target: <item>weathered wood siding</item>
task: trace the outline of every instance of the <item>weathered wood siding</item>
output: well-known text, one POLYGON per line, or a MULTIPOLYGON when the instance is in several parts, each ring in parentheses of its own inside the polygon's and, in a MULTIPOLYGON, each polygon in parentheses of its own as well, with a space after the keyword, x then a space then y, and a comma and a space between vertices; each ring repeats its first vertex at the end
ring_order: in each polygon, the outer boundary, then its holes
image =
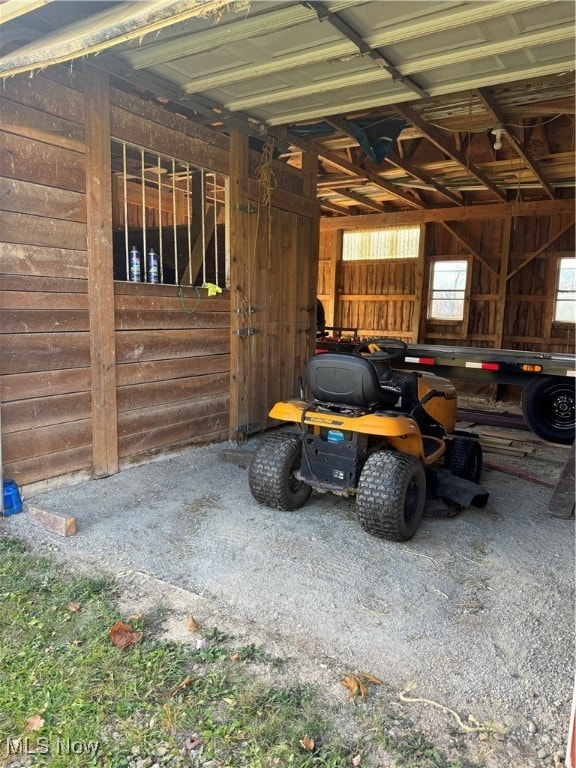
POLYGON ((85 150, 84 141, 84 97, 80 91, 42 76, 9 79, 3 86, 1 107, 0 158, 0 235, 2 242, 0 257, 0 384, 3 462, 5 475, 23 484, 80 470, 89 470, 92 459, 91 391, 87 263, 85 150))
MULTIPOLYGON (((413 342, 572 352, 575 341, 574 324, 553 322, 558 258, 574 256, 574 237, 573 214, 565 212, 564 205, 560 213, 551 215, 481 218, 455 222, 429 221, 425 224, 421 264, 418 259, 360 262, 344 262, 340 260, 340 230, 334 226, 321 230, 318 294, 326 306, 328 325, 357 328, 361 335, 387 335, 413 342), (430 266, 434 259, 468 259, 469 275, 463 321, 446 322, 427 318, 430 266)), ((393 224, 402 224, 399 213, 393 224)), ((341 226, 351 225, 348 218, 341 226)))

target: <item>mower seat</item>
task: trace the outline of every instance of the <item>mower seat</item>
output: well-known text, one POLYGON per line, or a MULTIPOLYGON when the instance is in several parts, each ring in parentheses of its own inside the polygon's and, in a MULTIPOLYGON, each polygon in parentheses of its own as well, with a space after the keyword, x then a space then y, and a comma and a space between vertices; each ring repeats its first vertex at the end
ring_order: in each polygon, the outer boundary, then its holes
POLYGON ((399 391, 391 387, 381 385, 375 368, 371 362, 358 355, 334 353, 325 353, 311 358, 306 367, 305 376, 307 387, 316 401, 371 410, 378 408, 390 409, 395 405, 399 396, 399 391))

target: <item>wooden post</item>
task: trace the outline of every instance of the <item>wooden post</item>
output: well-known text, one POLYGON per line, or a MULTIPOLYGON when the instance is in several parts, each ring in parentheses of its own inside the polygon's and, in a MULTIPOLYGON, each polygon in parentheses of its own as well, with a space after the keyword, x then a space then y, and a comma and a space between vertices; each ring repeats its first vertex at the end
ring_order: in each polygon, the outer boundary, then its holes
POLYGON ((110 127, 108 76, 86 65, 85 72, 86 187, 87 216, 88 278, 88 293, 90 324, 90 340, 92 387, 92 421, 93 473, 97 478, 116 473, 118 469, 117 418, 116 390, 112 218, 111 203, 112 196, 111 183, 110 127))
POLYGON ((426 225, 421 223, 420 228, 419 248, 417 260, 415 265, 414 288, 411 335, 412 344, 418 343, 422 311, 423 288, 425 264, 426 242, 426 225))
POLYGON ((230 246, 231 250, 230 267, 231 304, 230 415, 229 433, 230 439, 235 441, 239 438, 238 428, 248 421, 247 385, 250 375, 249 358, 245 355, 243 346, 248 339, 242 339, 238 334, 244 323, 242 313, 246 308, 247 293, 249 277, 249 234, 245 211, 248 201, 246 194, 248 182, 248 165, 249 153, 248 136, 233 129, 230 135, 230 191, 229 198, 230 220, 230 246))
POLYGON ((502 348, 504 329, 507 285, 507 277, 509 266, 512 233, 514 218, 510 217, 503 220, 503 228, 501 244, 500 273, 499 272, 498 293, 494 334, 494 347, 498 349, 502 348))

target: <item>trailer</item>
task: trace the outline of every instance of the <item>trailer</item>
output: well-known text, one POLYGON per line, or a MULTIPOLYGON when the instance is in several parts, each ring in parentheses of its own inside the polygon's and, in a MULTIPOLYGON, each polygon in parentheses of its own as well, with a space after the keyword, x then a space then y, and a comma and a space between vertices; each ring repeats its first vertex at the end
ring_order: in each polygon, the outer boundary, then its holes
MULTIPOLYGON (((394 361, 394 368, 431 371, 442 377, 467 381, 522 386, 522 413, 527 426, 538 436, 546 441, 569 445, 575 441, 575 407, 576 355, 565 353, 545 353, 517 350, 418 344, 408 344, 407 353, 403 361, 394 361)), ((327 328, 323 334, 333 331, 333 335, 319 335, 316 346, 317 352, 328 351, 353 352, 359 340, 356 329, 344 328, 327 328)))

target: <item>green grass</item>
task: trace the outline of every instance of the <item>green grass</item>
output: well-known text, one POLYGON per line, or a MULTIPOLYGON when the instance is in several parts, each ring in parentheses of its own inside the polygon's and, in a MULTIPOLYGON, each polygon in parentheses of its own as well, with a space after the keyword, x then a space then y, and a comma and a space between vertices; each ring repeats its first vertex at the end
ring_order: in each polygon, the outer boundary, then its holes
POLYGON ((154 639, 158 618, 131 620, 132 627, 144 633, 141 642, 124 651, 111 643, 107 632, 120 617, 115 604, 115 583, 105 578, 92 579, 70 575, 51 559, 33 555, 19 542, 0 538, 0 606, 3 626, 0 632, 0 767, 33 754, 33 766, 126 768, 140 760, 176 768, 188 766, 271 768, 342 768, 351 766, 354 755, 362 753, 361 766, 382 765, 377 756, 384 748, 402 768, 465 768, 461 763, 447 760, 419 733, 399 734, 397 722, 388 730, 383 719, 377 729, 367 716, 366 704, 347 703, 345 715, 355 721, 355 731, 366 734, 360 739, 346 741, 334 726, 336 711, 331 711, 318 688, 298 685, 270 685, 283 663, 253 644, 235 648, 231 640, 215 628, 204 634, 207 646, 198 650, 154 639), (307 737, 314 740, 314 749, 305 749, 301 741, 307 737))

